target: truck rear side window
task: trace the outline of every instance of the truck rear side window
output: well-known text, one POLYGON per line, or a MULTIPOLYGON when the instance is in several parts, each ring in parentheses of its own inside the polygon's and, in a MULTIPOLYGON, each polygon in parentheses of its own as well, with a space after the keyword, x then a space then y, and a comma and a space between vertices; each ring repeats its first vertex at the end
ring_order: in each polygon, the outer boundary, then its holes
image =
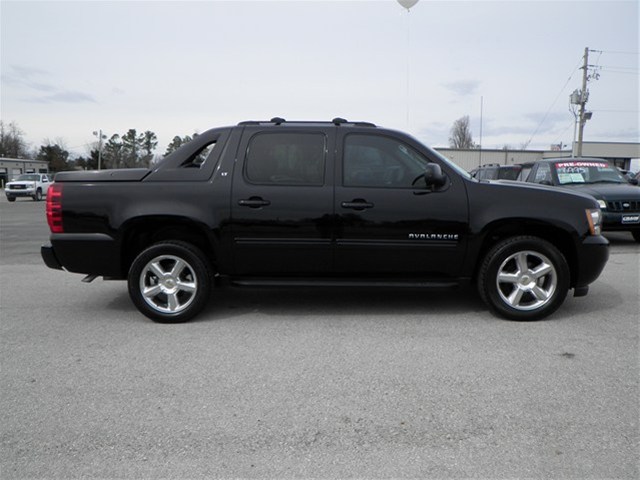
POLYGON ((324 184, 326 141, 325 135, 321 133, 269 133, 256 134, 250 141, 247 150, 244 171, 247 181, 254 184, 293 185, 320 186, 324 184))
POLYGON ((215 141, 204 146, 186 159, 180 166, 182 168, 200 168, 204 164, 206 160, 209 156, 216 145, 215 141))

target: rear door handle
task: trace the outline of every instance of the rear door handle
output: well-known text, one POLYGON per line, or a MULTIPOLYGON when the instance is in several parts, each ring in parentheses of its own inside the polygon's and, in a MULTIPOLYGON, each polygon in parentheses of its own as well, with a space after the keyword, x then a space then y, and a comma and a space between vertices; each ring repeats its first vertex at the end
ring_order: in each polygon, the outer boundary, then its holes
POLYGON ((353 201, 349 202, 342 202, 341 204, 342 208, 345 208, 357 210, 363 210, 374 207, 374 204, 362 199, 354 199, 353 201))
POLYGON ((242 199, 238 201, 239 206, 244 206, 252 208, 259 208, 264 206, 268 206, 272 203, 270 201, 262 199, 261 197, 251 197, 248 199, 242 199))

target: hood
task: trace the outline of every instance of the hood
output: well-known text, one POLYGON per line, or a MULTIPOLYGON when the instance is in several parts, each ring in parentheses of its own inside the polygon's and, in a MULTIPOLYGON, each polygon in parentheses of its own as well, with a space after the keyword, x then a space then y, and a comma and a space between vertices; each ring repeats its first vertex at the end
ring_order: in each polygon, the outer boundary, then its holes
POLYGON ((562 194, 560 195, 572 194, 575 196, 588 199, 593 203, 593 196, 587 192, 571 189, 560 188, 553 186, 519 181, 509 180, 483 180, 477 183, 488 185, 495 187, 502 187, 515 188, 520 190, 524 190, 542 192, 547 192, 555 195, 562 194))
POLYGON ((640 201, 640 187, 629 184, 617 183, 599 183, 597 184, 582 184, 565 185, 560 188, 571 191, 589 194, 597 199, 610 200, 636 200, 640 201))
POLYGON ((499 179, 500 180, 484 180, 483 183, 488 183, 494 185, 499 185, 522 188, 533 190, 552 192, 565 191, 569 190, 573 193, 584 196, 587 195, 593 195, 589 193, 581 190, 566 189, 568 190, 561 189, 555 186, 533 183, 520 181, 499 179))

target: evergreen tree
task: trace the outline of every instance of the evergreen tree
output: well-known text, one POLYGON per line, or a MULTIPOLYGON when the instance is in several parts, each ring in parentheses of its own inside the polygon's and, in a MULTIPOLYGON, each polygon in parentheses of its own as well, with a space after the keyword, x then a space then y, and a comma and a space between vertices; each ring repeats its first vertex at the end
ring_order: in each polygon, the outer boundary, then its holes
POLYGON ((45 161, 48 162, 50 171, 55 172, 70 170, 71 166, 68 161, 69 153, 60 144, 49 144, 41 146, 35 160, 45 161))

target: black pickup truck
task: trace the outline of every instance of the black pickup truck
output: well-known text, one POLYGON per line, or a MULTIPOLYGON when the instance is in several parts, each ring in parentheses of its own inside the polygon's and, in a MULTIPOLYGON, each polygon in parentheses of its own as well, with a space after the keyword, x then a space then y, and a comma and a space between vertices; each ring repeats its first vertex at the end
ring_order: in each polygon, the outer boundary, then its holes
POLYGON ((330 122, 290 122, 277 118, 265 122, 251 121, 204 132, 151 168, 58 173, 47 197, 47 216, 51 231, 50 244, 42 247, 41 254, 48 267, 86 274, 88 278, 127 279, 131 299, 141 312, 159 323, 188 321, 205 307, 218 276, 240 285, 311 286, 397 286, 448 288, 475 282, 483 300, 493 312, 513 320, 535 320, 547 316, 562 304, 570 288, 576 297, 584 295, 605 266, 609 254, 608 241, 600 235, 601 212, 594 198, 545 186, 510 182, 479 182, 444 157, 404 133, 337 118, 330 122))

